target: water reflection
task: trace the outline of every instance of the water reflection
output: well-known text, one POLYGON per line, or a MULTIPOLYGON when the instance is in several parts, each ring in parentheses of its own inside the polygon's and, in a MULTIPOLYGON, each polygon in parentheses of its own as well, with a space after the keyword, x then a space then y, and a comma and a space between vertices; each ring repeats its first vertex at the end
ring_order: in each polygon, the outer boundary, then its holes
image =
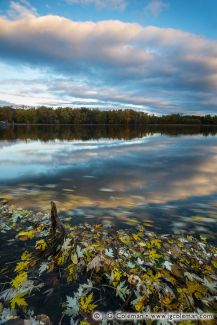
POLYGON ((140 221, 145 222, 147 227, 152 227, 161 232, 190 232, 198 234, 205 234, 214 238, 216 230, 217 210, 217 176, 216 172, 217 158, 217 138, 215 134, 215 129, 204 129, 202 134, 200 128, 181 128, 168 127, 147 127, 142 130, 123 128, 83 127, 63 127, 63 133, 60 128, 48 127, 18 127, 14 129, 1 130, 0 151, 0 187, 1 197, 9 198, 17 205, 25 207, 47 208, 51 199, 58 201, 62 209, 62 213, 65 217, 73 215, 73 223, 82 221, 112 223, 118 226, 131 226, 140 221))
POLYGON ((36 125, 24 126, 15 126, 12 128, 0 128, 0 140, 30 140, 48 141, 57 139, 62 140, 80 140, 84 141, 92 139, 96 140, 97 139, 107 138, 112 139, 122 139, 126 140, 143 137, 148 135, 152 135, 158 133, 172 136, 193 135, 201 134, 205 136, 217 134, 217 126, 207 126, 193 125, 189 126, 177 125, 144 125, 144 127, 116 125, 91 125, 87 126, 77 125, 41 125, 40 127, 36 125))

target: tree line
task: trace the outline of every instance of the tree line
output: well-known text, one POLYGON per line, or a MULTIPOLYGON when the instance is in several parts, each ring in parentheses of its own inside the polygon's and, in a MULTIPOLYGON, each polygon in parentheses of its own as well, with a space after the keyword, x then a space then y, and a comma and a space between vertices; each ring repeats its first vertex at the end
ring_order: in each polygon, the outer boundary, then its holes
POLYGON ((43 106, 35 108, 32 107, 28 108, 14 108, 9 106, 5 106, 0 108, 0 122, 14 123, 19 124, 115 124, 132 125, 153 124, 180 124, 209 125, 217 125, 217 115, 207 115, 201 116, 189 115, 175 114, 159 116, 142 112, 135 111, 131 109, 121 110, 123 109, 103 111, 97 109, 83 108, 60 107, 55 109, 50 107, 43 106))

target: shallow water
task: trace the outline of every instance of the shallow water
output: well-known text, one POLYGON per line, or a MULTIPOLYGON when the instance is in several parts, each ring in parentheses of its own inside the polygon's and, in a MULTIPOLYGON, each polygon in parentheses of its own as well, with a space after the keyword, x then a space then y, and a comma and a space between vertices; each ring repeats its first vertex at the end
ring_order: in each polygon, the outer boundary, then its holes
POLYGON ((138 222, 144 222, 146 226, 162 233, 175 232, 183 232, 197 235, 205 235, 214 241, 216 232, 217 210, 217 138, 216 129, 173 126, 174 127, 162 127, 128 128, 121 126, 91 126, 29 127, 21 126, 11 129, 0 129, 0 197, 8 199, 17 206, 48 210, 50 200, 56 200, 62 216, 72 218, 72 222, 76 223, 85 221, 97 223, 111 223, 118 227, 132 227, 138 222))

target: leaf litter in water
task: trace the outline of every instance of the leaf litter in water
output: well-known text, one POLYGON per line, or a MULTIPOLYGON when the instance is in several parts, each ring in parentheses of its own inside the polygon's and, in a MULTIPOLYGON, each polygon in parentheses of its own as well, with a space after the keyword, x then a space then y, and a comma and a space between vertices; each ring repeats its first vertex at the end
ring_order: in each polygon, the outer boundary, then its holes
MULTIPOLYGON (((58 323, 57 318, 61 319, 64 324, 90 324, 92 312, 97 309, 102 311, 117 310, 136 312, 143 312, 147 311, 156 312, 195 312, 199 310, 202 312, 215 313, 217 309, 217 248, 209 244, 204 237, 197 239, 192 236, 168 235, 160 235, 150 231, 142 225, 138 225, 134 230, 115 230, 105 225, 91 225, 86 223, 75 226, 67 225, 63 241, 53 241, 49 215, 40 213, 38 218, 33 212, 18 210, 7 205, 2 205, 0 211, 2 224, 1 231, 4 235, 13 231, 16 235, 16 243, 22 242, 27 244, 20 246, 20 257, 11 264, 3 274, 5 281, 1 281, 1 293, 0 324, 9 319, 21 316, 27 319, 34 318, 34 313, 37 314, 37 305, 38 297, 48 296, 50 301, 54 299, 59 302, 59 314, 54 323, 58 323)), ((44 313, 52 317, 45 305, 44 313)), ((60 238, 57 230, 54 238, 60 238)), ((209 324, 215 324, 215 320, 210 320, 209 324)))

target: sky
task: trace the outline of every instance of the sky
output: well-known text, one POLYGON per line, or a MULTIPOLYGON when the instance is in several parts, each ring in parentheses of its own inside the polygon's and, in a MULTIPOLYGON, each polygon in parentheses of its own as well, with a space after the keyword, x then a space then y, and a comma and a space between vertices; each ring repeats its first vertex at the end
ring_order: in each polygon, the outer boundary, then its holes
POLYGON ((84 106, 105 109, 130 108, 159 115, 175 113, 192 114, 217 114, 217 0, 55 0, 0 0, 0 105, 28 105, 68 106, 77 107, 84 106))

